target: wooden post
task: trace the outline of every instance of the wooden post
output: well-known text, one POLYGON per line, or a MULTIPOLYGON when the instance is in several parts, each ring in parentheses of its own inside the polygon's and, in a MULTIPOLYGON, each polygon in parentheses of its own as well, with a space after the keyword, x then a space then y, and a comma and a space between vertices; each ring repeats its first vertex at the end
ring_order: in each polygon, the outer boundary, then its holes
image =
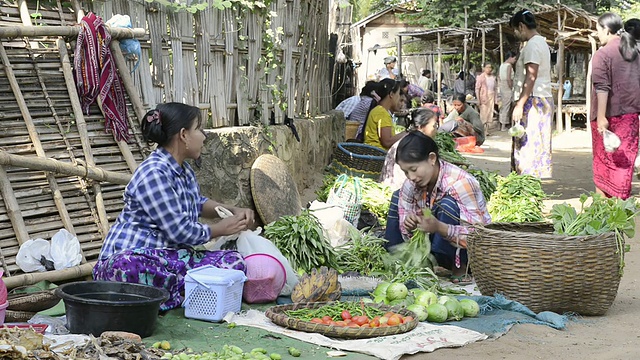
MULTIPOLYGON (((39 37, 52 36, 73 37, 77 37, 81 28, 78 24, 74 26, 40 26, 26 27, 22 26, 6 27, 0 28, 0 38, 6 39, 10 39, 22 37, 39 37)), ((145 36, 146 30, 142 28, 108 28, 109 31, 113 39, 132 38, 140 38, 145 36)))
POLYGON ((397 63, 399 73, 406 77, 402 70, 402 38, 399 34, 398 36, 398 40, 397 51, 398 52, 397 63))
POLYGON ((23 219, 21 211, 4 167, 0 166, 0 190, 6 209, 7 214, 10 220, 19 245, 21 245, 30 239, 30 237, 23 219))
POLYGON ((504 63, 505 59, 504 58, 504 52, 503 39, 503 35, 502 24, 499 24, 499 39, 500 45, 499 43, 500 57, 500 64, 504 63))
POLYGON ((438 106, 441 106, 440 101, 441 103, 441 94, 442 84, 441 74, 442 60, 441 37, 441 32, 438 31, 437 36, 437 42, 438 60, 436 66, 436 78, 435 76, 436 81, 437 103, 438 106))
POLYGON ((77 23, 79 24, 84 16, 85 16, 84 11, 79 1, 80 0, 72 0, 72 6, 77 15, 77 23))
POLYGON ((592 72, 592 60, 594 55, 597 50, 597 46, 595 38, 589 34, 588 36, 589 42, 591 46, 591 52, 588 64, 587 76, 586 81, 586 87, 585 91, 586 95, 586 111, 587 127, 588 129, 591 125, 590 121, 595 120, 591 118, 591 101, 597 101, 597 99, 591 99, 592 91, 592 78, 591 80, 592 72))
POLYGON ((486 48, 485 50, 486 44, 486 37, 485 30, 484 28, 480 31, 482 31, 482 65, 483 67, 486 62, 485 54, 486 48))
POLYGON ((72 279, 76 279, 91 275, 93 268, 98 261, 92 261, 84 264, 60 270, 22 274, 3 278, 4 282, 8 289, 12 289, 17 287, 31 285, 43 281, 58 282, 72 279))
POLYGON ((119 71, 120 76, 126 91, 127 92, 139 122, 142 122, 144 115, 146 112, 144 105, 143 105, 135 85, 127 67, 126 62, 121 50, 119 40, 111 40, 110 46, 116 66, 119 71))
MULTIPOLYGON (((562 124, 563 117, 562 106, 564 66, 564 41, 560 34, 563 28, 560 12, 557 13, 558 29, 559 34, 556 38, 559 45, 557 55, 557 62, 556 62, 558 78, 558 89, 557 93, 556 114, 556 129, 558 132, 562 132, 563 125, 562 124)), ((570 122, 571 120, 569 115, 568 126, 566 132, 571 130, 570 122)))

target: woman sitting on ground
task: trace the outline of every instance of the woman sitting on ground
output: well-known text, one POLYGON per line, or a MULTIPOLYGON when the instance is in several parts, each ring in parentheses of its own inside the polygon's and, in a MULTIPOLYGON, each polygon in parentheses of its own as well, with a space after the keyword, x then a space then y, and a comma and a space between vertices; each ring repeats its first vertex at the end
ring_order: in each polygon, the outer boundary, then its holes
POLYGON ((145 284, 169 290, 170 298, 160 306, 162 311, 180 306, 183 300, 184 280, 187 270, 206 265, 212 265, 219 268, 234 269, 245 271, 245 262, 237 251, 196 251, 191 247, 203 244, 216 237, 238 233, 254 225, 254 214, 252 210, 223 205, 201 195, 194 172, 186 160, 199 158, 206 137, 201 128, 200 110, 196 107, 180 103, 166 103, 147 113, 140 128, 146 141, 158 143, 158 147, 139 165, 125 189, 123 210, 109 231, 102 247, 98 261, 93 270, 95 280, 115 281, 145 284), (199 217, 216 218, 216 206, 222 206, 235 214, 211 226, 199 222, 199 217))
POLYGON ((404 132, 395 134, 392 118, 392 113, 402 110, 403 95, 401 92, 401 82, 390 79, 385 79, 379 82, 377 93, 381 99, 378 105, 370 111, 364 130, 364 140, 365 144, 371 145, 385 150, 389 149, 392 145, 407 134, 404 132))
POLYGON ((446 118, 440 128, 440 131, 453 133, 457 136, 476 136, 476 145, 482 145, 485 140, 485 135, 484 126, 478 112, 466 103, 466 95, 462 94, 454 94, 452 103, 453 107, 452 111, 446 118))
POLYGON ((396 156, 396 162, 408 177, 399 192, 398 213, 400 231, 404 239, 411 239, 411 233, 416 229, 428 233, 431 241, 432 251, 439 265, 452 271, 451 282, 458 283, 469 282, 470 278, 466 276, 467 264, 466 238, 469 231, 468 224, 487 224, 491 222, 486 203, 478 182, 473 176, 460 168, 440 159, 435 141, 421 132, 415 131, 410 133, 399 143, 396 156), (427 218, 422 215, 425 208, 429 208, 433 215, 427 218))

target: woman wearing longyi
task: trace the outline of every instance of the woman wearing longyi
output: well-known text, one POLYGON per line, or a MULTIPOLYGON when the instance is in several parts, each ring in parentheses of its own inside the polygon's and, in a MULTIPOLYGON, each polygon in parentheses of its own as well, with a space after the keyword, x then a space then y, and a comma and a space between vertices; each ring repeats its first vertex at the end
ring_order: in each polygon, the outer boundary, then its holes
POLYGON ((640 56, 636 40, 633 35, 625 31, 622 20, 617 14, 606 13, 599 17, 596 25, 598 37, 602 46, 593 56, 592 65, 592 84, 591 121, 593 152, 593 173, 596 190, 599 194, 627 199, 631 194, 631 186, 635 160, 638 153, 640 101, 638 90, 640 86, 640 56), (622 142, 614 152, 605 152, 603 134, 607 129, 617 135, 622 142))
POLYGON ((451 281, 461 283, 471 281, 466 275, 467 262, 466 237, 469 231, 468 224, 486 224, 492 222, 478 182, 474 177, 462 169, 439 158, 437 145, 434 140, 420 132, 415 131, 410 133, 399 143, 396 156, 396 162, 406 175, 407 179, 400 190, 398 204, 398 212, 401 231, 405 239, 411 238, 410 233, 416 229, 429 233, 433 253, 439 265, 452 271, 451 281), (424 208, 429 208, 433 216, 427 217, 423 216, 424 208))
POLYGON ((166 103, 147 113, 141 125, 143 136, 147 141, 157 143, 158 147, 139 165, 124 191, 124 208, 106 236, 98 261, 93 270, 95 280, 117 281, 144 284, 167 289, 171 297, 160 307, 164 311, 181 305, 184 280, 187 270, 206 265, 245 271, 245 264, 241 255, 234 251, 197 251, 192 248, 207 242, 215 237, 234 234, 253 226, 254 214, 252 210, 223 205, 201 195, 193 170, 185 160, 199 158, 205 140, 199 108, 180 103, 166 103), (215 208, 220 205, 235 214, 211 226, 201 223, 199 217, 212 218, 218 216, 215 208))

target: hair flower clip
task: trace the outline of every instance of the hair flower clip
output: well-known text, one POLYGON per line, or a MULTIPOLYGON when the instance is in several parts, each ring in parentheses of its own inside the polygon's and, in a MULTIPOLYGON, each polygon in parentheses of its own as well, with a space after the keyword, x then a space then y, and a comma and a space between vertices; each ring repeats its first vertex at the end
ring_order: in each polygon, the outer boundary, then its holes
POLYGON ((149 114, 146 117, 147 122, 152 123, 161 124, 161 123, 160 113, 158 109, 154 110, 149 114))

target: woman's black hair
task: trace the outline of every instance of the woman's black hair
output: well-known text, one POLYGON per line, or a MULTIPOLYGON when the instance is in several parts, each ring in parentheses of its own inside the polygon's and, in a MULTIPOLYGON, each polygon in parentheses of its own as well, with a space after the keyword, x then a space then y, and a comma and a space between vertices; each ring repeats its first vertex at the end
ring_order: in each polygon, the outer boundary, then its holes
POLYGON ((421 99, 421 103, 424 104, 430 103, 434 103, 435 99, 435 98, 432 92, 430 91, 426 91, 422 97, 421 99))
POLYGON ((457 93, 453 95, 452 101, 458 100, 464 104, 466 104, 466 94, 463 94, 457 93))
POLYGON ((371 92, 375 90, 377 94, 377 89, 379 85, 379 83, 375 81, 371 80, 370 80, 365 83, 365 85, 362 89, 360 96, 366 96, 371 97, 371 92))
POLYGON ((636 39, 636 42, 640 42, 640 19, 636 18, 632 18, 632 19, 627 20, 624 25, 625 30, 630 34, 636 39))
POLYGON ((396 163, 402 162, 407 163, 416 163, 428 160, 431 153, 435 153, 438 159, 438 148, 436 142, 428 136, 419 131, 412 131, 401 140, 398 146, 396 154, 396 163))
POLYGON ((510 50, 506 52, 504 56, 504 59, 508 59, 514 57, 515 57, 518 55, 513 51, 510 50))
POLYGON ((416 128, 419 128, 426 125, 431 120, 437 116, 433 110, 426 108, 420 107, 412 110, 411 114, 411 118, 416 128))
POLYGON ((509 23, 511 28, 517 28, 521 23, 525 25, 528 29, 536 29, 537 25, 534 14, 530 11, 525 9, 517 12, 511 18, 509 23))
POLYGON ((191 129, 196 120, 198 128, 201 124, 200 110, 197 107, 181 103, 171 102, 170 103, 160 104, 154 109, 146 113, 142 121, 141 129, 144 139, 148 142, 156 143, 160 146, 164 146, 168 144, 175 135, 179 133, 183 129, 191 129))
POLYGON ((376 91, 379 96, 381 100, 383 99, 391 93, 395 93, 396 92, 400 89, 403 82, 392 79, 387 78, 380 81, 379 84, 378 90, 376 91))
POLYGON ((431 70, 425 69, 422 72, 422 76, 425 76, 426 77, 430 75, 431 74, 431 70))
POLYGON ((608 12, 600 16, 597 21, 600 26, 607 29, 612 34, 619 35, 621 39, 619 47, 619 51, 624 60, 628 62, 634 61, 638 55, 638 50, 636 47, 636 40, 633 35, 625 31, 623 22, 620 16, 614 13, 608 12))
POLYGON ((457 79, 464 80, 465 78, 465 73, 464 71, 460 71, 458 74, 457 79))

